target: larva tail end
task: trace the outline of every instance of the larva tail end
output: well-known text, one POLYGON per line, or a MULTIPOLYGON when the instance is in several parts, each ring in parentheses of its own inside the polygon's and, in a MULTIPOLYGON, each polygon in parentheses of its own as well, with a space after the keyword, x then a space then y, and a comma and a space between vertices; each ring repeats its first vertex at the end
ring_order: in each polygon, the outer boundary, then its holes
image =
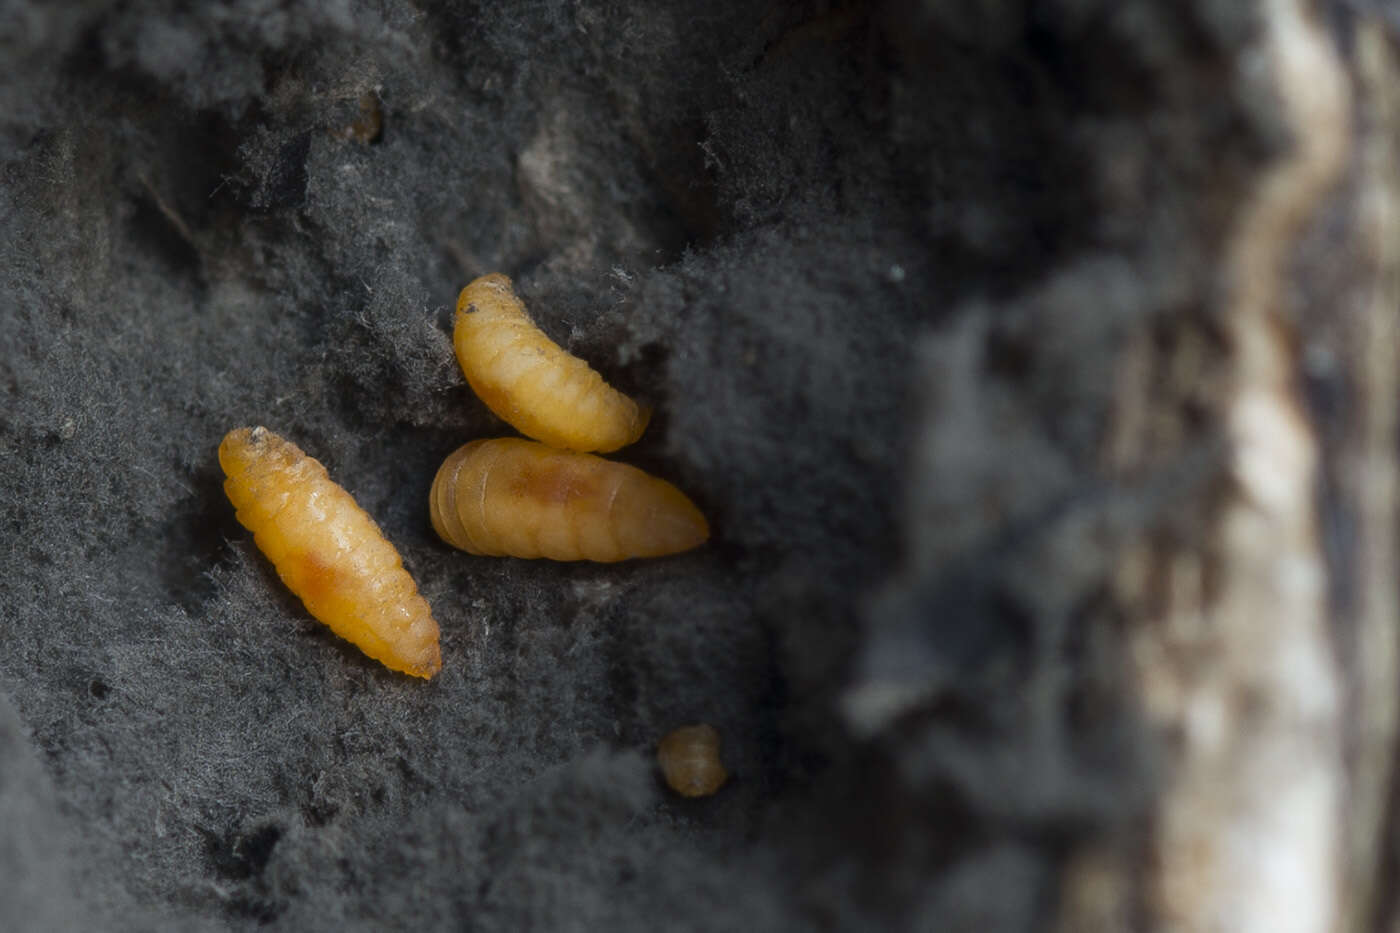
POLYGON ((691 514, 686 516, 687 522, 684 532, 677 535, 679 543, 674 553, 678 553, 699 547, 708 541, 710 534, 710 529, 707 521, 703 514, 691 503, 691 514))
POLYGON ((442 668, 439 626, 430 614, 415 622, 413 634, 401 638, 396 642, 370 650, 361 645, 362 650, 391 669, 412 676, 427 680, 432 679, 442 668))
POLYGON ((623 560, 629 557, 660 557, 689 551, 705 543, 711 535, 708 522, 697 506, 675 486, 658 478, 645 476, 645 484, 636 497, 618 506, 615 517, 617 538, 622 545, 623 560))
POLYGON ((419 664, 407 665, 402 669, 404 673, 427 680, 431 679, 440 672, 442 666, 441 655, 438 646, 434 644, 434 648, 430 658, 419 664))
POLYGON ((679 553, 699 547, 710 538, 710 530, 707 519, 695 504, 681 492, 672 487, 673 495, 667 497, 671 500, 669 506, 661 515, 658 524, 658 536, 665 540, 663 553, 679 553))

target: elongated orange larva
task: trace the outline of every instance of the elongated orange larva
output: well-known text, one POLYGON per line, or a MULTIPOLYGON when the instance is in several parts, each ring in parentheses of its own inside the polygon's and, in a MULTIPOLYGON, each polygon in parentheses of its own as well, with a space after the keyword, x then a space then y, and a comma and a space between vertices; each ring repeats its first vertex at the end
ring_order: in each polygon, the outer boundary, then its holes
POLYGON ((705 724, 678 727, 666 735, 659 744, 657 755, 664 779, 671 789, 685 797, 700 797, 712 795, 726 782, 728 775, 720 760, 720 735, 712 726, 705 724))
POLYGON ((417 677, 430 678, 440 670, 439 627, 394 547, 383 536, 378 526, 345 490, 331 480, 322 464, 288 441, 262 427, 233 429, 219 447, 219 461, 227 477, 224 487, 242 525, 253 532, 256 545, 270 559, 282 580, 303 602, 311 614, 385 666, 417 677))
POLYGON ((555 449, 539 443, 515 438, 472 441, 449 455, 435 477, 430 494, 430 515, 434 529, 445 542, 473 554, 606 562, 671 554, 697 547, 709 537, 707 521, 692 502, 674 486, 633 467, 583 453, 555 449))
POLYGON ((610 452, 638 440, 649 421, 649 411, 608 385, 589 365, 552 342, 532 321, 507 276, 492 273, 472 281, 458 296, 453 339, 457 356, 469 384, 490 410, 522 433, 557 448, 581 451, 610 452))

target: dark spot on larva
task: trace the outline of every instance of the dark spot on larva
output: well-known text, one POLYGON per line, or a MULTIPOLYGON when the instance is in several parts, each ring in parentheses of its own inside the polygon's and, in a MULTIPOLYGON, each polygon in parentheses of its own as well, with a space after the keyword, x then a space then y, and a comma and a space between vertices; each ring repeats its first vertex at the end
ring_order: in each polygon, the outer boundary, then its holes
POLYGON ((510 486, 511 492, 536 503, 564 503, 576 500, 589 500, 597 495, 597 485, 593 476, 582 473, 569 463, 558 461, 547 461, 541 468, 530 462, 523 463, 513 477, 510 486))
POLYGON ((98 700, 104 700, 110 693, 110 688, 106 683, 99 679, 94 679, 89 684, 88 689, 91 696, 98 700))
POLYGON ((261 875, 270 859, 272 853, 282 834, 282 829, 274 824, 267 824, 245 832, 231 832, 222 835, 200 827, 196 827, 205 839, 206 853, 216 874, 223 878, 231 880, 244 880, 261 875))
POLYGON ((347 585, 344 573, 315 554, 307 553, 289 559, 294 562, 296 577, 301 583, 300 594, 304 601, 320 602, 343 590, 347 585))

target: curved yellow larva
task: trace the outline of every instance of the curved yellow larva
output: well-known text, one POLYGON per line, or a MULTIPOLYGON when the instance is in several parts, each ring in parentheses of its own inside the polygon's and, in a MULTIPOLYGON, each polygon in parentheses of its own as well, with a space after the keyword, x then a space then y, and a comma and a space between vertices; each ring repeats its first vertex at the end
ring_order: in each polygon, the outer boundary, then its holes
POLYGON ((525 439, 505 438, 470 442, 449 455, 437 473, 430 492, 430 515, 434 529, 446 543, 478 555, 607 562, 672 554, 698 546, 709 537, 707 521, 692 502, 674 486, 633 467, 583 453, 559 450, 525 439))
POLYGON ((720 759, 720 735, 711 725, 697 724, 677 728, 666 735, 658 745, 657 758, 667 785, 677 793, 687 797, 700 797, 712 795, 726 782, 728 775, 720 759))
POLYGON ((461 291, 456 307, 454 341, 457 357, 469 384, 490 410, 522 433, 557 448, 581 451, 610 452, 638 440, 644 430, 651 414, 632 399, 606 384, 597 371, 550 340, 533 322, 506 275, 492 274, 477 278, 461 291))
POLYGON ((254 534, 255 543, 273 564, 282 580, 303 602, 311 614, 385 666, 417 677, 430 678, 440 670, 439 627, 392 544, 346 491, 330 479, 323 465, 292 443, 261 427, 235 429, 226 435, 219 448, 219 461, 227 477, 224 487, 240 523, 254 534))

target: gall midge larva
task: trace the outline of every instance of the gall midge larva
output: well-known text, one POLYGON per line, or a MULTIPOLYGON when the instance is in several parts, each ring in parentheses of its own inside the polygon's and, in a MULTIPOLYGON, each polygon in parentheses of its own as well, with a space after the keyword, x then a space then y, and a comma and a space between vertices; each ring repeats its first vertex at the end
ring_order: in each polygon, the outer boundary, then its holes
POLYGON ((357 118, 333 133, 343 139, 368 144, 378 141, 381 135, 383 126, 383 113, 377 93, 371 91, 367 91, 360 96, 358 103, 359 114, 357 118))
POLYGON ((709 537, 707 521, 692 502, 673 485, 630 466, 583 453, 559 450, 525 439, 505 438, 470 442, 449 455, 437 473, 430 492, 430 516, 435 531, 448 544, 477 555, 607 562, 672 554, 698 546, 709 537))
POLYGON ((226 475, 225 492, 235 507, 237 520, 253 534, 256 545, 270 560, 283 581, 315 617, 385 666, 417 677, 430 678, 441 669, 438 625, 392 544, 387 541, 372 518, 359 507, 349 493, 330 479, 323 465, 293 444, 262 427, 234 429, 225 436, 219 448, 219 461, 226 475))
POLYGON ((455 314, 454 341, 457 356, 468 383, 490 410, 522 433, 558 449, 609 452, 638 440, 649 421, 649 411, 608 385, 587 363, 559 347, 534 324, 508 277, 497 273, 477 278, 460 292, 455 314))
POLYGON ((657 758, 665 781, 672 790, 685 797, 699 797, 712 795, 726 782, 728 775, 720 760, 720 735, 711 725, 697 724, 677 728, 666 735, 658 745, 657 758))

